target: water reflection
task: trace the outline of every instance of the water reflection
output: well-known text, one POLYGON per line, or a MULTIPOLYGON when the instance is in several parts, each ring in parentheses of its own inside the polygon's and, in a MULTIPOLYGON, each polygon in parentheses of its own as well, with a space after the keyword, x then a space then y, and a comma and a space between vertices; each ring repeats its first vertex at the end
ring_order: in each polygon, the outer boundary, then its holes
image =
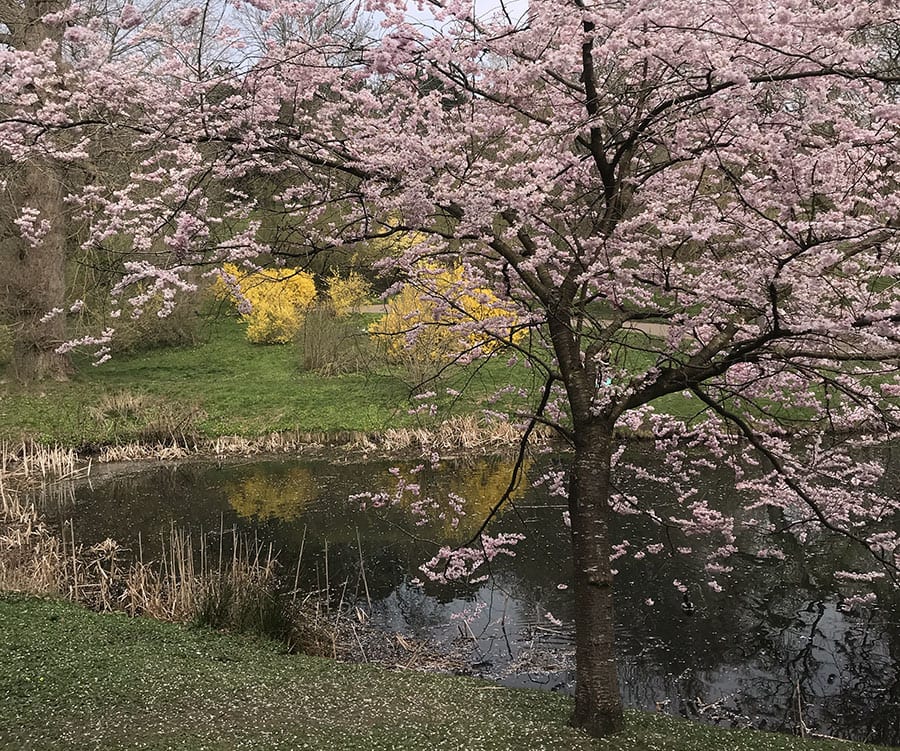
POLYGON ((242 518, 259 520, 276 519, 288 522, 296 520, 304 511, 306 507, 318 497, 318 488, 315 478, 307 467, 299 466, 289 466, 282 472, 275 473, 263 467, 259 467, 241 479, 227 482, 223 486, 229 505, 242 518))
MULTIPOLYGON (((145 556, 153 556, 160 529, 173 525, 203 532, 213 548, 220 530, 237 526, 274 543, 286 568, 292 570, 305 536, 302 572, 308 587, 322 586, 326 545, 331 589, 354 591, 362 554, 374 618, 386 627, 440 643, 468 645, 473 672, 514 684, 565 690, 571 687, 572 663, 568 544, 560 502, 543 489, 516 489, 514 506, 497 520, 493 532, 525 532, 515 557, 500 556, 491 563, 491 577, 479 586, 414 584, 420 564, 434 554, 436 544, 464 539, 508 483, 509 466, 499 459, 447 464, 438 472, 407 465, 391 476, 388 463, 333 465, 323 462, 268 461, 230 465, 180 464, 94 481, 78 489, 74 503, 58 498, 48 504, 60 522, 73 517, 77 537, 86 544, 109 536, 130 545, 141 535, 145 556), (363 487, 390 497, 400 481, 413 481, 441 510, 454 498, 470 499, 455 527, 450 515, 418 527, 407 506, 390 504, 362 513, 348 498, 363 487)), ((886 743, 900 743, 900 621, 897 600, 884 596, 881 609, 839 610, 840 596, 825 574, 836 558, 849 569, 854 551, 833 546, 826 551, 804 544, 785 561, 738 559, 732 571, 719 577, 725 591, 718 593, 706 587, 705 552, 697 546, 694 555, 619 558, 617 613, 621 676, 627 703, 728 725, 795 730, 801 725, 827 734, 886 743), (686 583, 696 608, 692 614, 684 613, 673 579, 686 583)), ((640 546, 656 539, 656 531, 643 516, 622 517, 617 534, 640 546)), ((547 460, 528 469, 535 477, 547 470, 547 460)), ((712 477, 705 492, 722 492, 712 477)))

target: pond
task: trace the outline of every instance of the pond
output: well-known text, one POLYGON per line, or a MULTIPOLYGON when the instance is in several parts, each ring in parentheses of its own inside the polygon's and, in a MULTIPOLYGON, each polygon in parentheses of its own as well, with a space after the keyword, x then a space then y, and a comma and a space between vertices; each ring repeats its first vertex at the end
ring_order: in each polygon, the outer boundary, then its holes
MULTIPOLYGON (((213 549, 221 530, 237 528, 272 543, 286 569, 292 570, 303 545, 302 576, 306 587, 347 591, 367 601, 359 580, 362 559, 372 619, 381 626, 449 648, 467 650, 469 672, 513 685, 569 691, 573 686, 568 542, 561 501, 543 487, 520 489, 491 530, 525 533, 513 557, 499 555, 490 565, 490 577, 476 585, 439 585, 429 582, 418 568, 443 544, 466 538, 508 483, 511 462, 497 458, 443 462, 440 469, 418 471, 409 463, 391 474, 389 463, 267 460, 238 463, 186 463, 96 474, 70 498, 45 503, 47 514, 59 524, 72 523, 79 542, 91 544, 109 537, 134 548, 139 540, 146 558, 158 552, 161 531, 173 526, 193 530, 213 549), (423 525, 402 505, 365 510, 351 497, 362 489, 389 492, 412 477, 436 498, 468 497, 470 506, 456 527, 452 514, 423 525)), ((707 587, 702 554, 617 559, 617 629, 621 680, 626 704, 722 724, 793 731, 801 720, 817 733, 890 744, 900 744, 900 602, 895 596, 874 607, 843 608, 840 593, 826 586, 826 560, 844 552, 800 545, 787 561, 740 559, 718 593, 707 587), (674 579, 687 585, 696 610, 685 614, 674 579)), ((655 532, 643 517, 627 516, 618 521, 617 535, 632 541, 653 541, 655 532)), ((561 461, 547 456, 526 470, 534 478, 561 461)), ((709 491, 726 494, 712 476, 709 491)), ((899 487, 896 463, 889 482, 899 487)))

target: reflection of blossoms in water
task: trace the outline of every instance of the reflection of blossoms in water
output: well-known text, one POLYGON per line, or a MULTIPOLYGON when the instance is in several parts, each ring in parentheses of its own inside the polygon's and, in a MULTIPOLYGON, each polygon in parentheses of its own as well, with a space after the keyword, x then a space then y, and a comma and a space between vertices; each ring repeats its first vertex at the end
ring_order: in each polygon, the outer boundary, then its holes
POLYGON ((462 621, 465 623, 470 625, 477 620, 486 607, 486 603, 479 600, 470 607, 467 607, 461 611, 450 614, 450 621, 462 621))
POLYGON ((547 471, 535 479, 533 486, 538 487, 545 486, 549 495, 568 500, 567 473, 561 470, 553 469, 547 471))
POLYGON ((544 618, 554 625, 558 627, 562 627, 563 623, 560 619, 556 618, 551 612, 547 611, 544 615, 544 618))
POLYGON ((238 482, 225 484, 225 492, 229 503, 240 516, 247 518, 269 519, 274 518, 289 521, 298 518, 304 510, 318 496, 318 487, 310 471, 303 467, 292 467, 287 473, 275 475, 262 472, 250 476, 238 482))

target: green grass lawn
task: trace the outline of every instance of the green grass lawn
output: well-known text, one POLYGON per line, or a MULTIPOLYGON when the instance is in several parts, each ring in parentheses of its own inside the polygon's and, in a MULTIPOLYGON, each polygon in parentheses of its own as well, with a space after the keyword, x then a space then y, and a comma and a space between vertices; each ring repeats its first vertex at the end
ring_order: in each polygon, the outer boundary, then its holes
MULTIPOLYGON (((405 381, 382 367, 351 375, 324 377, 300 369, 298 351, 293 345, 260 346, 246 342, 242 325, 233 319, 222 319, 211 325, 206 342, 192 347, 165 348, 134 354, 120 354, 97 368, 84 360, 76 362, 76 373, 68 383, 47 382, 25 388, 8 381, 0 385, 0 439, 19 440, 26 438, 75 446, 87 443, 111 443, 145 439, 148 424, 164 432, 168 428, 190 428, 207 437, 235 434, 249 437, 282 430, 333 433, 343 431, 377 432, 390 427, 421 426, 423 417, 409 414, 411 390, 405 381)), ((532 376, 524 367, 509 369, 502 362, 458 370, 438 390, 449 410, 458 413, 472 412, 489 405, 483 401, 498 388, 511 382, 527 386, 532 376), (466 385, 470 387, 465 400, 453 400, 444 389, 466 385)))
POLYGON ((0 594, 0 748, 56 751, 96 749, 250 749, 264 751, 309 749, 367 751, 523 749, 638 751, 856 751, 873 747, 843 742, 807 742, 782 734, 722 730, 654 714, 629 713, 626 733, 598 742, 567 726, 572 700, 552 693, 505 689, 477 680, 381 669, 283 653, 276 643, 112 614, 96 614, 64 602, 0 594))
MULTIPOLYGON (((376 433, 391 428, 428 427, 450 415, 529 408, 535 403, 543 385, 538 372, 521 364, 508 367, 506 355, 448 369, 438 383, 425 383, 420 390, 434 392, 441 409, 437 417, 409 413, 418 403, 409 384, 414 379, 388 367, 375 355, 365 372, 328 377, 302 370, 299 349, 293 345, 255 345, 246 341, 243 326, 233 318, 217 318, 207 324, 199 345, 161 348, 135 353, 122 353, 96 368, 82 356, 69 383, 49 382, 23 387, 7 379, 0 384, 0 440, 15 441, 31 439, 41 443, 74 446, 133 442, 152 443, 183 435, 210 438, 225 435, 238 435, 250 438, 278 431, 333 434, 349 431, 376 433), (511 391, 496 403, 490 398, 502 387, 511 391), (520 389, 531 395, 525 402, 514 394, 520 389)), ((634 333, 625 338, 626 346, 616 351, 616 364, 639 373, 657 364, 656 355, 645 334, 634 333)), ((691 420, 702 413, 700 402, 676 392, 655 401, 654 409, 691 420)), ((802 419, 805 415, 790 406, 788 398, 777 395, 769 406, 785 419, 802 419)), ((373 317, 359 316, 358 325, 361 330, 373 317)), ((544 345, 534 342, 531 350, 538 353, 544 345)))

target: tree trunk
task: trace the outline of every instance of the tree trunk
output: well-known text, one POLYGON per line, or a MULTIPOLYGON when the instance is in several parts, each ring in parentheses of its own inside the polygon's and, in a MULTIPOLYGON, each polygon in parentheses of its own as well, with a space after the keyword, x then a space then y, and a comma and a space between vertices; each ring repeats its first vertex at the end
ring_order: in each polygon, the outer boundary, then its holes
POLYGON ((611 460, 613 433, 611 425, 589 423, 576 429, 576 448, 569 485, 569 500, 574 568, 573 580, 575 612, 576 667, 575 710, 572 723, 596 738, 623 731, 624 727, 623 711, 618 681, 614 635, 613 579, 610 563, 610 543, 608 526, 611 460))
POLYGON ((11 325, 13 339, 12 372, 17 379, 24 382, 47 379, 65 380, 70 372, 69 358, 54 351, 66 340, 65 314, 60 314, 42 324, 41 319, 53 308, 65 308, 66 231, 65 210, 62 192, 62 181, 58 166, 46 161, 36 161, 17 168, 18 184, 15 191, 17 200, 3 209, 4 235, 0 257, 6 270, 6 277, 3 292, 3 318, 11 325), (13 222, 18 211, 25 206, 37 209, 41 220, 47 221, 50 227, 37 246, 33 247, 21 237, 13 222))
MULTIPOLYGON (((8 173, 6 199, 0 209, 0 261, 4 271, 0 289, 0 322, 10 325, 13 340, 12 373, 19 380, 25 382, 50 378, 65 381, 70 371, 69 358, 55 351, 66 339, 66 321, 63 313, 42 324, 41 319, 54 308, 66 308, 66 275, 67 219, 64 197, 64 168, 54 158, 51 151, 42 157, 37 152, 23 163, 12 163, 10 159, 0 166, 8 173), (23 238, 16 221, 25 208, 37 211, 37 222, 46 224, 39 241, 33 245, 23 238)), ((16 49, 37 52, 46 39, 53 40, 55 47, 54 60, 62 66, 61 43, 63 24, 45 24, 42 19, 46 14, 64 10, 67 4, 62 0, 27 0, 20 5, 7 7, 3 22, 10 29, 9 42, 16 49)))

